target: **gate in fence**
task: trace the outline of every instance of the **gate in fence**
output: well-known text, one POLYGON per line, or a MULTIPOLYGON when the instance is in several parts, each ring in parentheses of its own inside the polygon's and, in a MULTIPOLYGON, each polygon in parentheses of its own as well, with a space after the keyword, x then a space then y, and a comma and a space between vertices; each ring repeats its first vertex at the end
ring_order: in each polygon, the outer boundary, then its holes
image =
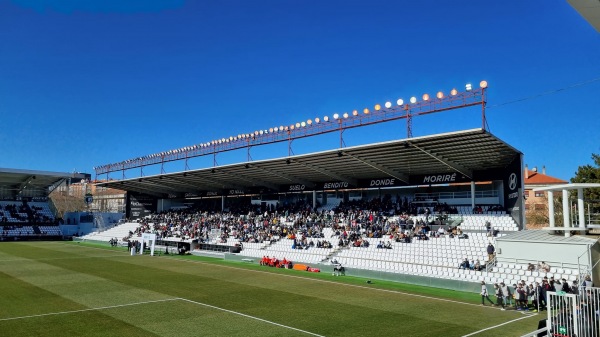
POLYGON ((600 337, 600 288, 587 287, 586 289, 580 289, 579 294, 571 294, 560 291, 547 293, 548 327, 548 335, 560 337, 600 337))

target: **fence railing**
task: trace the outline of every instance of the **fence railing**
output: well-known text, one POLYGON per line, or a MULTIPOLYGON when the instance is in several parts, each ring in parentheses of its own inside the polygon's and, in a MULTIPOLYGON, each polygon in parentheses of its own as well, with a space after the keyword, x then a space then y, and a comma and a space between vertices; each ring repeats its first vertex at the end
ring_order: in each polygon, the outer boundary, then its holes
POLYGON ((549 336, 571 337, 600 337, 600 288, 590 287, 592 286, 585 287, 582 285, 579 289, 579 294, 571 294, 560 291, 547 293, 548 317, 548 328, 549 336))

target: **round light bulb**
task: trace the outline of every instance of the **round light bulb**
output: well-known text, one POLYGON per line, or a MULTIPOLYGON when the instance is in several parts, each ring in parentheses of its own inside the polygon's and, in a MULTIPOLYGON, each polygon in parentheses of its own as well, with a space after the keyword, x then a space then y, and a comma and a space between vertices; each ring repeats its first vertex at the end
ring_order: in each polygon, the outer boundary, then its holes
POLYGON ((326 122, 330 121, 329 120, 329 117, 328 116, 324 116, 323 120, 326 122))
POLYGON ((442 99, 444 96, 443 91, 442 93, 441 91, 437 93, 437 97, 438 99, 442 99))
POLYGON ((456 89, 455 88, 451 90, 450 94, 453 96, 457 95, 457 93, 458 93, 456 89))
POLYGON ((424 101, 428 101, 430 97, 429 96, 428 94, 424 94, 423 97, 423 99, 424 101))
POLYGON ((312 123, 312 121, 310 118, 309 121, 308 119, 306 123, 309 125, 313 124, 312 123))
POLYGON ((318 118, 315 118, 315 123, 319 123, 320 122, 320 118, 316 117, 318 118))
POLYGON ((343 116, 344 118, 348 118, 349 117, 348 113, 344 113, 343 116))
POLYGON ((410 103, 415 104, 417 101, 416 96, 415 98, 414 96, 410 98, 410 103))
POLYGON ((488 85, 487 81, 483 80, 480 82, 480 87, 483 88, 487 88, 488 86, 488 85))
POLYGON ((358 111, 357 110, 353 110, 352 114, 354 115, 352 116, 357 116, 358 115, 358 111))
POLYGON ((334 119, 338 119, 339 117, 339 116, 336 112, 333 116, 334 119))
POLYGON ((303 127, 307 126, 306 125, 306 121, 305 123, 304 121, 299 124, 303 127))
POLYGON ((403 99, 398 99, 396 103, 397 103, 398 106, 400 106, 404 104, 404 103, 403 99))
POLYGON ((381 105, 380 104, 376 104, 374 108, 377 112, 378 111, 381 109, 381 105))
POLYGON ((385 103, 385 107, 389 109, 390 107, 391 109, 392 103, 388 101, 388 102, 385 103))

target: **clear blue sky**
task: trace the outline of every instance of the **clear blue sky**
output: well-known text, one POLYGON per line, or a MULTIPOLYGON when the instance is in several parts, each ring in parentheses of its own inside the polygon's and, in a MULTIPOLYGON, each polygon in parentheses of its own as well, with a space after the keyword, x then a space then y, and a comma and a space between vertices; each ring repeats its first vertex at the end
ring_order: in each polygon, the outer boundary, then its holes
MULTIPOLYGON (((591 153, 600 153, 600 81, 513 104, 504 103, 600 77, 600 35, 565 1, 357 1, 159 1, 0 0, 0 167, 93 173, 92 167, 252 131, 366 107, 392 100, 458 88, 485 79, 489 82, 488 121, 491 132, 523 152, 530 167, 546 165, 548 174, 565 179, 571 178, 579 165, 591 163, 591 153)), ((413 132, 415 136, 480 127, 479 109, 466 109, 413 119, 413 132)), ((406 137, 403 120, 345 133, 347 146, 406 137)), ((295 154, 338 147, 337 135, 294 141, 295 154)), ((251 149, 254 160, 288 155, 286 144, 251 149)), ((245 150, 219 155, 219 164, 245 161, 245 150)), ((212 157, 189 161, 193 169, 212 165, 212 157)), ((184 170, 181 162, 166 166, 168 172, 184 170)), ((156 173, 157 168, 148 168, 144 174, 156 173)), ((140 172, 127 172, 131 178, 140 172)))

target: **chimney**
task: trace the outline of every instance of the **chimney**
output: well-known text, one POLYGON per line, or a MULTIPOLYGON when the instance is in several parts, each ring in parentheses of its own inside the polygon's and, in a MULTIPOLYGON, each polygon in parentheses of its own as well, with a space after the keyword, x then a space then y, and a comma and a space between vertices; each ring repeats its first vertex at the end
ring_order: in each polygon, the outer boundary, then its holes
POLYGON ((533 167, 532 171, 537 173, 538 171, 537 166, 535 167, 533 167))
POLYGON ((543 165, 542 170, 542 174, 546 175, 544 174, 546 174, 546 169, 545 165, 543 165))
POLYGON ((527 163, 525 166, 525 179, 528 179, 529 177, 529 172, 527 163))

